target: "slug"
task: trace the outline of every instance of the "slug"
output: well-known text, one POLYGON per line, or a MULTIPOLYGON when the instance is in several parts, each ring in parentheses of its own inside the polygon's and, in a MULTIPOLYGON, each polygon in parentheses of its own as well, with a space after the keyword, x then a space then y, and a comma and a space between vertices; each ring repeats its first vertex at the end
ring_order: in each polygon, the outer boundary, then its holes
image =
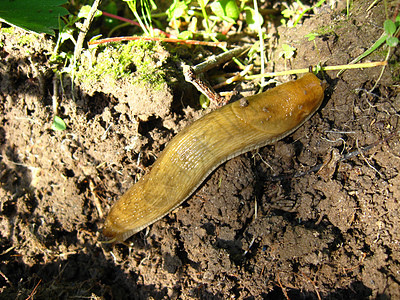
POLYGON ((245 152, 270 144, 289 135, 309 119, 319 107, 323 99, 325 86, 314 74, 308 73, 300 79, 282 84, 263 93, 243 98, 214 111, 204 116, 179 132, 168 144, 154 164, 150 172, 145 175, 116 202, 107 216, 102 234, 115 240, 121 242, 160 219, 178 206, 192 194, 213 170, 226 161, 245 152))

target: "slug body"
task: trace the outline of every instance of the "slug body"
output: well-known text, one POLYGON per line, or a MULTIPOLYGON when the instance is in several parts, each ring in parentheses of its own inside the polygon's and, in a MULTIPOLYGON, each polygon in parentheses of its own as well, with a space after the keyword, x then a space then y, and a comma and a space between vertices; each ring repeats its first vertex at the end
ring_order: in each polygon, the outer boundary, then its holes
POLYGON ((214 111, 191 124, 176 135, 169 143, 154 164, 150 172, 144 176, 115 203, 106 219, 103 234, 117 241, 122 241, 163 217, 179 205, 192 194, 211 172, 224 162, 238 155, 274 142, 290 134, 310 118, 319 107, 323 99, 324 89, 322 82, 312 73, 308 73, 300 79, 286 83, 260 94, 244 98, 214 111))

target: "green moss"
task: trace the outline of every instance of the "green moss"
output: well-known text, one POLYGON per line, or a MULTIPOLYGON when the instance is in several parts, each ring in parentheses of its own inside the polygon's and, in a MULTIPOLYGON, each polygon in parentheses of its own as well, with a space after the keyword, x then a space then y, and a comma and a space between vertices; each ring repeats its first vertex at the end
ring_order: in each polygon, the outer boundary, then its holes
POLYGON ((334 26, 323 26, 319 28, 318 27, 317 33, 322 36, 323 35, 335 35, 335 30, 338 29, 334 26))
POLYGON ((6 28, 1 28, 0 32, 6 35, 14 37, 13 42, 16 46, 23 47, 25 52, 29 53, 33 52, 32 49, 35 49, 35 45, 38 43, 39 39, 40 36, 38 34, 34 33, 27 32, 21 29, 17 29, 14 27, 10 27, 6 28))
POLYGON ((374 55, 374 58, 375 56, 377 60, 385 60, 388 52, 388 47, 384 46, 381 46, 381 47, 377 49, 371 54, 369 55, 374 55))
POLYGON ((322 26, 318 28, 309 33, 309 34, 305 36, 309 38, 312 37, 322 36, 331 35, 336 35, 335 30, 338 28, 335 26, 322 26))
POLYGON ((35 34, 24 34, 26 35, 21 35, 18 41, 18 45, 21 46, 27 46, 31 45, 37 41, 37 36, 36 38, 35 34))
POLYGON ((155 89, 159 89, 163 88, 166 81, 166 75, 163 66, 168 57, 164 49, 157 43, 138 40, 139 41, 131 41, 127 43, 121 43, 104 46, 100 46, 95 49, 90 50, 83 55, 81 65, 78 69, 76 76, 77 79, 87 83, 95 81, 107 80, 110 78, 113 80, 126 79, 130 80, 132 84, 139 83, 148 83, 155 89))
POLYGON ((389 67, 391 71, 392 77, 394 82, 399 82, 400 80, 400 62, 398 61, 390 61, 389 63, 389 67))
POLYGON ((5 33, 6 34, 13 34, 15 30, 15 28, 13 27, 9 27, 7 28, 1 28, 1 32, 5 33))

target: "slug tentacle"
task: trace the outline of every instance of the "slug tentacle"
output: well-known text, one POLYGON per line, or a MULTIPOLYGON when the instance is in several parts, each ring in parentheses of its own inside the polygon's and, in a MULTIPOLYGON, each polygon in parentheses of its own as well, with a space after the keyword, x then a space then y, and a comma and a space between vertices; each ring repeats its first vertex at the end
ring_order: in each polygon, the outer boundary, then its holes
POLYGON ((154 164, 150 172, 129 189, 112 208, 106 220, 103 231, 104 235, 114 238, 118 241, 122 241, 160 219, 178 206, 192 194, 212 171, 229 159, 243 153, 272 143, 290 134, 310 118, 319 107, 323 99, 324 89, 319 79, 313 73, 308 73, 300 79, 286 83, 260 94, 248 97, 220 108, 194 122, 176 135, 166 147, 154 164))

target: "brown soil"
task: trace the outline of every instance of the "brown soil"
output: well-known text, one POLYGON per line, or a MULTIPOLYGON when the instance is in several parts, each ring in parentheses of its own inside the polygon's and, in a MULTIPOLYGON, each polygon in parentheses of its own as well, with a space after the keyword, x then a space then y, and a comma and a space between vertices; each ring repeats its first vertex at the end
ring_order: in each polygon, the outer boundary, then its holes
MULTIPOLYGON (((399 69, 387 68, 373 93, 369 92, 378 78, 381 68, 347 71, 337 78, 335 72, 326 72, 329 86, 323 106, 312 119, 289 137, 275 144, 235 158, 220 166, 182 206, 150 227, 129 239, 127 244, 103 244, 101 229, 105 216, 114 202, 135 180, 135 176, 144 174, 169 139, 186 124, 199 116, 186 101, 193 98, 187 89, 166 90, 158 96, 167 100, 167 110, 151 107, 152 101, 142 110, 150 113, 138 117, 128 99, 121 102, 103 90, 93 93, 80 89, 72 98, 71 87, 65 84, 58 111, 69 127, 63 132, 51 131, 53 82, 45 73, 52 44, 42 37, 27 45, 21 42, 21 35, 1 33, 0 96, 0 204, 1 299, 24 299, 35 293, 35 299, 192 299, 285 299, 400 299, 400 217, 399 210, 400 188, 400 145, 397 134, 400 105, 398 87, 399 69), (308 172, 321 162, 327 165, 319 172, 308 172)), ((321 10, 320 14, 294 29, 279 28, 278 54, 283 43, 297 47, 296 57, 287 62, 277 57, 275 70, 302 68, 321 62, 327 65, 346 64, 374 43, 383 32, 379 27, 384 22, 383 1, 366 13, 367 1, 357 1, 348 20, 341 11, 321 10), (323 25, 333 29, 311 43, 303 36, 323 25)), ((383 60, 384 53, 378 50, 368 60, 383 60)), ((157 94, 143 90, 157 104, 157 94)), ((399 61, 398 48, 391 60, 399 61)), ((120 83, 118 92, 124 94, 120 83)))

